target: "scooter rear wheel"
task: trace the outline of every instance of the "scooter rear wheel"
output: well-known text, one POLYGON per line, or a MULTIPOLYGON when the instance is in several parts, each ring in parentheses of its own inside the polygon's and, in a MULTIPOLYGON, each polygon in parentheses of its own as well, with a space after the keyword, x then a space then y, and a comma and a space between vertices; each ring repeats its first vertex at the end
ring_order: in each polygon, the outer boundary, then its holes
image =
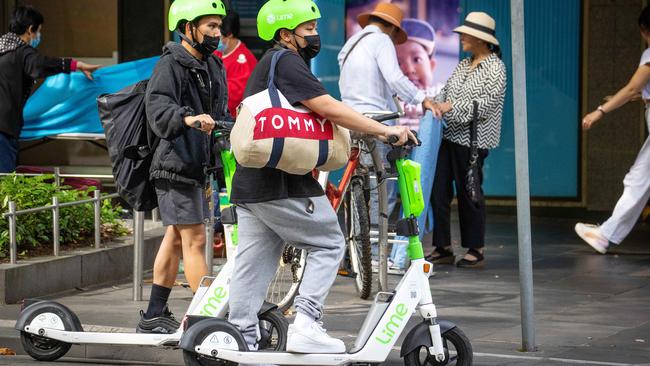
POLYGON ((71 347, 71 344, 38 336, 25 332, 21 332, 21 343, 26 353, 36 360, 41 361, 54 361, 65 355, 71 347))
POLYGON ((463 366, 471 366, 473 361, 473 356, 471 344, 468 338, 460 329, 455 327, 442 334, 442 339, 445 352, 445 360, 440 362, 436 360, 434 356, 430 354, 427 347, 421 346, 411 352, 404 357, 404 365, 409 366, 423 366, 427 365, 434 366, 444 366, 448 365, 463 366))

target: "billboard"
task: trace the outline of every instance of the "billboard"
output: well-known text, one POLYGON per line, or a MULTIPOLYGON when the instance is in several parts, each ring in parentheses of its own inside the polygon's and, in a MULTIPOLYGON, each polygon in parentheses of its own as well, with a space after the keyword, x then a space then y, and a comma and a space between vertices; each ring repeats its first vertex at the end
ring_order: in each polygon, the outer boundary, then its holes
MULTIPOLYGON (((424 91, 427 96, 434 97, 444 85, 458 63, 459 59, 459 37, 452 30, 459 25, 459 0, 432 1, 428 0, 347 0, 346 5, 346 39, 362 30, 356 18, 361 14, 371 12, 379 2, 390 2, 400 7, 405 15, 402 25, 409 37, 406 43, 396 46, 397 55, 401 70, 416 86, 424 91)), ((400 119, 400 124, 407 125, 413 129, 418 130, 419 121, 423 114, 420 106, 404 105, 406 116, 400 119)))

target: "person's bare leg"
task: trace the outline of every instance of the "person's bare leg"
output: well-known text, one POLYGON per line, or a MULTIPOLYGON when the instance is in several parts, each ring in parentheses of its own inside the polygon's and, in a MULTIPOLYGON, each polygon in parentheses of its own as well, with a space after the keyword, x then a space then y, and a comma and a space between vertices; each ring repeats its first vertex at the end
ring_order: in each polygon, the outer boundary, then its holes
POLYGON ((141 313, 141 319, 137 329, 138 332, 151 333, 170 333, 175 331, 179 327, 179 323, 172 315, 167 308, 167 303, 178 272, 181 250, 181 238, 180 234, 173 225, 169 225, 167 228, 154 262, 153 282, 148 304, 147 311, 141 313))
POLYGON ((176 227, 179 232, 181 237, 184 269, 186 278, 193 292, 196 292, 201 279, 203 276, 207 275, 208 271, 205 255, 205 224, 194 224, 192 225, 177 225, 176 227))
POLYGON ((172 288, 176 280, 182 247, 181 242, 181 237, 180 232, 176 229, 174 225, 169 225, 167 228, 160 247, 156 256, 153 269, 153 282, 154 284, 168 288, 172 288))

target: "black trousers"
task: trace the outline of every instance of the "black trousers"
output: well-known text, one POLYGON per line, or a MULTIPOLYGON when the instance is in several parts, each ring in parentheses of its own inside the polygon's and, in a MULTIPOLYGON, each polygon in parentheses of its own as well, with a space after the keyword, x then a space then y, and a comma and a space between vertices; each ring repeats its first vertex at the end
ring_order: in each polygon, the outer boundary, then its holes
MULTIPOLYGON (((443 139, 439 152, 438 157, 431 202, 434 212, 434 223, 433 242, 434 246, 442 248, 451 245, 451 234, 450 223, 451 203, 454 197, 454 188, 457 196, 462 248, 484 248, 485 226, 485 203, 482 188, 480 190, 480 198, 478 203, 472 202, 465 189, 466 173, 470 158, 470 148, 443 139)), ((479 157, 478 162, 480 183, 482 187, 483 180, 483 163, 488 154, 488 149, 479 149, 479 157)))

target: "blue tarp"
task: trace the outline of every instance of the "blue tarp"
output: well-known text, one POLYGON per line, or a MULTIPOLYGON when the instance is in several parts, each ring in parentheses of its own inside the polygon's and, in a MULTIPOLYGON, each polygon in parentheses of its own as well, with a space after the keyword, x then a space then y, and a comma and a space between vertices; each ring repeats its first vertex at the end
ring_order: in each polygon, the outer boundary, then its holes
POLYGON ((100 122, 96 102, 98 96, 105 93, 113 93, 127 86, 150 77, 158 57, 154 57, 100 68, 93 75, 94 81, 88 80, 83 73, 77 72, 66 74, 60 74, 49 77, 44 82, 28 100, 23 112, 25 122, 20 136, 20 140, 32 140, 63 133, 104 133, 100 122))

